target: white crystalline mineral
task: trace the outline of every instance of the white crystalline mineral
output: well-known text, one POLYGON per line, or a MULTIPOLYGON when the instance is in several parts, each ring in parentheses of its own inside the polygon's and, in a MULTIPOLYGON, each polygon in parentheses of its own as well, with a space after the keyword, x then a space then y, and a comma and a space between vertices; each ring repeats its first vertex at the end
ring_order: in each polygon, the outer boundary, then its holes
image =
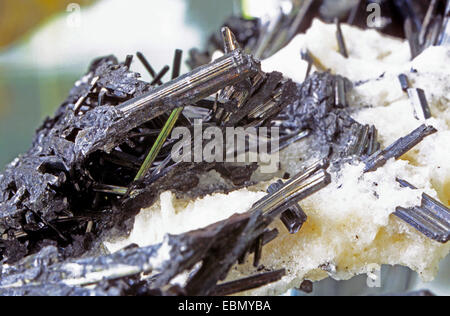
MULTIPOLYGON (((411 62, 408 44, 404 41, 387 37, 370 30, 363 31, 343 24, 342 28, 349 55, 348 60, 338 53, 334 25, 328 25, 316 20, 306 34, 299 35, 285 48, 262 63, 264 71, 278 70, 298 82, 303 81, 307 65, 300 57, 299 51, 305 47, 333 73, 342 75, 359 84, 348 94, 349 104, 357 110, 352 117, 363 124, 374 124, 379 132, 379 139, 383 148, 424 123, 415 119, 409 97, 401 90, 397 75, 406 73, 412 87, 424 89, 433 116, 426 123, 435 127, 439 132, 428 137, 398 161, 391 161, 374 172, 362 174, 363 165, 346 165, 338 174, 334 174, 330 185, 300 203, 309 218, 298 234, 290 235, 279 221, 274 224, 280 232, 279 237, 264 247, 261 263, 268 269, 286 268, 287 274, 281 281, 256 290, 251 294, 278 294, 300 284, 304 279, 319 280, 330 276, 336 279, 348 279, 357 274, 366 273, 383 264, 408 266, 426 281, 434 278, 439 262, 450 252, 450 243, 442 244, 429 239, 392 214, 397 206, 407 207, 420 204, 421 193, 425 192, 449 206, 450 199, 450 49, 443 47, 431 47, 411 62), (420 190, 402 189, 396 181, 396 177, 406 179, 420 190)), ((182 233, 224 219, 236 212, 244 212, 263 195, 268 183, 262 184, 226 194, 214 194, 192 201, 179 201, 169 191, 161 194, 159 202, 139 214, 136 218, 134 229, 126 240, 116 241, 108 245, 112 251, 133 242, 142 246, 161 242, 165 233, 182 233)), ((308 150, 305 141, 300 141, 284 150, 280 155, 282 169, 293 175, 305 161, 299 161, 299 157, 306 159, 308 150)), ((230 278, 242 277, 254 272, 250 257, 248 263, 233 269, 230 278)))

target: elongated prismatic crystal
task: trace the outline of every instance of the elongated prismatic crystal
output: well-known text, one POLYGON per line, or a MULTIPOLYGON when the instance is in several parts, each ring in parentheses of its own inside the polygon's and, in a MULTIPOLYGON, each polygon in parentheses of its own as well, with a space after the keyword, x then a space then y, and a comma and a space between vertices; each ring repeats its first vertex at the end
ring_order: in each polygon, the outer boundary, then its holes
POLYGON ((208 96, 226 86, 231 85, 243 79, 256 70, 256 63, 251 56, 243 54, 241 50, 237 50, 225 55, 211 63, 198 68, 167 83, 143 95, 125 102, 117 107, 125 114, 130 114, 144 107, 147 107, 153 103, 169 97, 175 99, 180 103, 184 101, 195 102, 195 101, 208 96))
POLYGON ((408 88, 407 91, 409 97, 414 109, 414 114, 416 119, 421 120, 425 120, 430 118, 431 114, 429 106, 427 101, 426 98, 424 90, 417 88, 408 88))
MULTIPOLYGON (((412 207, 411 208, 397 207, 394 214, 430 238, 442 243, 446 243, 450 238, 450 209, 427 194, 423 192, 422 197, 421 205, 412 207)), ((417 188, 405 180, 401 179, 396 179, 402 187, 408 187, 412 189, 417 189, 417 188)))
MULTIPOLYGON (((180 107, 173 110, 165 124, 162 129, 157 138, 140 169, 135 177, 135 181, 143 178, 151 167, 158 154, 166 140, 168 136, 171 132, 176 123, 184 108, 180 107)), ((182 51, 178 49, 175 52, 174 60, 172 69, 172 79, 176 79, 180 73, 181 62, 182 56, 182 51)))
MULTIPOLYGON (((280 218, 283 223, 289 232, 289 233, 293 234, 298 232, 307 218, 306 214, 304 212, 301 207, 297 204, 293 204, 292 207, 282 213, 280 218)), ((273 193, 280 189, 283 185, 283 182, 280 180, 270 185, 268 189, 268 193, 273 193)))
POLYGON ((110 151, 118 142, 123 142, 129 131, 167 112, 196 102, 215 93, 224 88, 242 81, 260 72, 260 64, 252 56, 244 54, 239 48, 206 65, 197 68, 171 81, 154 88, 148 92, 122 103, 108 112, 114 119, 106 121, 103 127, 104 132, 99 134, 96 140, 91 137, 79 140, 82 153, 85 156, 97 150, 110 151))
MULTIPOLYGON (((427 194, 423 193, 421 205, 408 208, 398 206, 394 214, 407 223, 431 239, 444 243, 449 240, 450 232, 450 210, 445 206, 427 194)), ((373 171, 382 166, 389 158, 398 158, 403 155, 427 136, 437 132, 432 126, 422 125, 406 136, 401 138, 385 149, 377 151, 365 161, 366 165, 364 172, 368 172, 373 171)), ((408 187, 412 189, 418 189, 405 180, 397 179, 402 187, 408 187)))
POLYGON ((423 124, 409 134, 401 138, 383 150, 378 151, 369 157, 365 162, 366 166, 364 172, 374 171, 375 170, 386 163, 386 161, 392 158, 398 159, 399 158, 424 139, 425 137, 437 132, 435 128, 431 126, 427 126, 423 124))
POLYGON ((338 44, 340 54, 346 58, 348 58, 348 54, 345 42, 342 31, 339 19, 337 18, 335 18, 336 29, 336 37, 338 44))
POLYGON ((410 87, 409 81, 408 77, 404 74, 400 74, 398 77, 401 87, 404 92, 408 92, 407 91, 410 87))
POLYGON ((278 270, 267 272, 241 279, 220 284, 215 287, 210 295, 219 296, 224 296, 260 287, 260 286, 280 280, 286 273, 285 269, 278 270))
POLYGON ((266 196, 255 203, 249 211, 260 211, 268 216, 276 216, 280 214, 302 199, 303 199, 329 184, 331 180, 330 175, 325 170, 329 164, 328 160, 324 159, 315 163, 304 171, 297 174, 276 191, 266 196))

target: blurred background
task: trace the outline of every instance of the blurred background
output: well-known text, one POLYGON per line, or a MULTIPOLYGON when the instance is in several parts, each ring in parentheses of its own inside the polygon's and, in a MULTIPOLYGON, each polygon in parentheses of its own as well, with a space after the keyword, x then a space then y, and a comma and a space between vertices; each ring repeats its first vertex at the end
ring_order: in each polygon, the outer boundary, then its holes
MULTIPOLYGON (((0 170, 15 157, 29 148, 35 130, 46 116, 50 116, 65 98, 76 80, 85 73, 92 59, 99 56, 113 54, 123 61, 127 55, 142 51, 155 69, 160 69, 172 60, 173 52, 176 48, 183 49, 185 60, 192 47, 204 48, 211 33, 219 29, 225 19, 233 14, 246 14, 250 12, 255 16, 266 14, 278 6, 281 0, 126 0, 79 0, 75 1, 59 0, 0 0, 0 170)), ((450 258, 442 262, 438 279, 430 284, 422 284, 414 273, 404 267, 383 267, 381 275, 383 288, 367 288, 365 275, 344 282, 325 280, 314 285, 314 292, 308 295, 333 295, 346 294, 357 295, 400 292, 414 289, 429 288, 437 294, 450 295, 450 258)), ((136 59, 131 66, 133 70, 142 74, 144 80, 151 79, 140 63, 136 59)), ((338 1, 324 1, 334 10, 333 4, 340 2, 355 2, 354 0, 338 1)), ((307 295, 303 292, 292 290, 289 295, 307 295)), ((183 71, 189 70, 185 64, 183 71)))

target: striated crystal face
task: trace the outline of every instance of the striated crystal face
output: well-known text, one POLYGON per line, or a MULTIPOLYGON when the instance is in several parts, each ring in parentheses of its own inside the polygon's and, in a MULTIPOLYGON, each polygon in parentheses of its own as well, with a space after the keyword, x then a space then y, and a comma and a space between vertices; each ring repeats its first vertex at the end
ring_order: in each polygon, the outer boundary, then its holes
MULTIPOLYGON (((286 76, 302 82, 309 64, 300 58, 299 53, 304 47, 333 73, 344 75, 354 86, 347 91, 347 110, 352 121, 359 124, 345 130, 348 135, 362 135, 354 138, 343 139, 343 144, 350 144, 353 151, 358 153, 362 139, 370 139, 369 134, 374 133, 381 149, 391 149, 386 160, 376 170, 364 173, 366 165, 355 160, 344 160, 343 165, 332 172, 331 184, 300 203, 301 208, 307 217, 298 233, 291 235, 280 220, 271 227, 278 229, 279 236, 264 247, 259 263, 269 270, 286 269, 287 275, 275 284, 247 293, 258 294, 275 294, 300 285, 304 279, 316 281, 330 276, 339 280, 370 272, 381 265, 405 265, 418 272, 424 280, 431 280, 436 273, 439 262, 450 252, 450 245, 432 239, 395 215, 397 207, 412 209, 425 206, 423 191, 446 207, 450 206, 450 170, 447 162, 450 156, 447 144, 450 140, 450 118, 448 109, 450 73, 442 67, 442 61, 450 62, 447 48, 432 46, 411 62, 408 43, 375 33, 341 25, 350 57, 345 60, 337 50, 335 35, 336 26, 315 21, 306 34, 297 36, 290 45, 262 63, 264 71, 282 69, 286 76), (422 88, 433 117, 425 121, 416 119, 409 95, 401 88, 422 88), (405 179, 419 189, 403 187, 398 179, 405 179), (408 85, 398 80, 401 73, 407 77, 408 85), (418 142, 410 151, 409 145, 418 142)), ((209 211, 215 209, 219 218, 247 210, 258 200, 274 180, 225 194, 213 194, 193 200, 179 200, 169 192, 162 193, 156 205, 140 211, 129 239, 107 245, 113 250, 129 243, 150 244, 161 240, 166 232, 182 232, 214 222, 215 215, 209 211), (174 225, 164 226, 168 221, 174 225), (193 220, 194 213, 199 215, 193 220)), ((321 157, 320 151, 310 150, 318 145, 314 134, 323 130, 316 127, 325 116, 344 109, 336 106, 331 80, 311 98, 311 104, 305 102, 289 106, 279 117, 290 117, 280 123, 293 130, 302 124, 315 132, 311 136, 291 144, 280 152, 281 175, 286 173, 292 176, 306 163, 321 157), (319 111, 322 105, 320 100, 327 111, 319 111), (293 106, 304 111, 292 111, 293 106), (325 94, 330 99, 318 97, 325 94)), ((246 276, 254 270, 252 256, 245 265, 236 267, 229 276, 230 280, 246 276)), ((306 95, 315 78, 334 76, 328 74, 314 74, 300 90, 306 95)), ((336 139, 340 129, 328 139, 336 139)), ((311 73, 318 67, 313 64, 311 73)))
MULTIPOLYGON (((364 273, 372 277, 382 264, 407 266, 418 272, 424 280, 432 280, 440 260, 450 252, 449 166, 448 69, 449 47, 430 47, 440 35, 427 15, 421 28, 413 11, 404 24, 407 42, 341 24, 337 17, 333 26, 315 20, 307 33, 298 36, 286 47, 301 24, 305 11, 294 12, 286 5, 275 20, 263 26, 258 21, 233 20, 240 32, 256 31, 243 38, 241 34, 233 35, 231 26, 222 28, 223 56, 211 60, 208 51, 203 65, 179 77, 181 51, 175 51, 171 82, 161 83, 170 66, 155 71, 140 52, 137 56, 153 78, 149 84, 138 80, 139 75, 130 71, 133 56, 129 54, 121 64, 112 56, 96 59, 51 120, 47 119, 39 130, 30 150, 10 164, 0 178, 0 258, 9 264, 0 266, 0 294, 51 293, 61 295, 123 295, 138 294, 161 295, 222 295, 238 293, 279 294, 294 286, 311 292, 311 282, 330 276, 338 281, 364 273), (244 150, 213 149, 233 161, 204 161, 195 149, 204 145, 203 133, 212 127, 221 139, 229 129, 271 128, 271 138, 277 138, 269 152, 263 151, 276 171, 266 172, 267 159, 252 161, 238 160, 250 153, 250 140, 241 139, 244 150), (167 138, 175 126, 195 135, 185 143, 195 150, 185 150, 183 136, 182 160, 173 160, 177 138, 167 138), (104 244, 114 253, 104 254, 104 244), (205 121, 208 126, 204 131, 199 122, 205 121)), ((310 8, 312 1, 305 1, 304 7, 310 8)))

